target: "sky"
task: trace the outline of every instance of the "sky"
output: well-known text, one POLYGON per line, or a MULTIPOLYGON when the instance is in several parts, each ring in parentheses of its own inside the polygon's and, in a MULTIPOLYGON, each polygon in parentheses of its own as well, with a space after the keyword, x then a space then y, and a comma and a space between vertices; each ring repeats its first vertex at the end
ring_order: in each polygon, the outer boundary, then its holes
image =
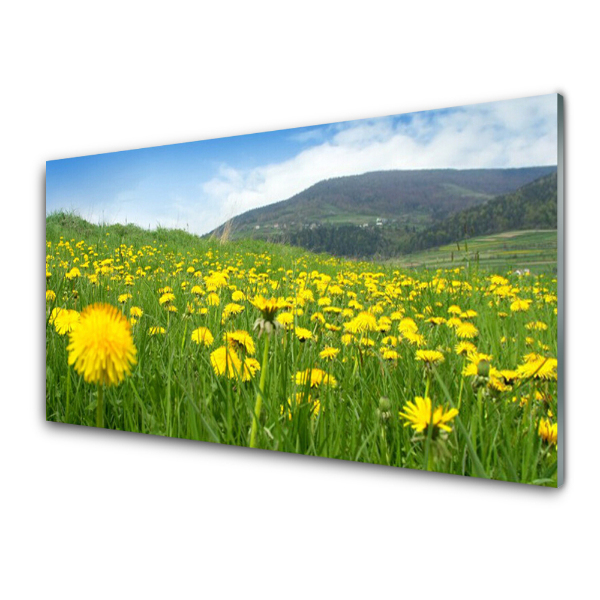
POLYGON ((324 179, 384 170, 450 168, 461 169, 484 168, 514 168, 557 164, 557 94, 541 96, 284 130, 51 161, 46 162, 46 215, 60 210, 73 211, 92 223, 134 223, 146 228, 164 227, 184 229, 200 235, 211 231, 229 219, 248 210, 287 199, 324 179))

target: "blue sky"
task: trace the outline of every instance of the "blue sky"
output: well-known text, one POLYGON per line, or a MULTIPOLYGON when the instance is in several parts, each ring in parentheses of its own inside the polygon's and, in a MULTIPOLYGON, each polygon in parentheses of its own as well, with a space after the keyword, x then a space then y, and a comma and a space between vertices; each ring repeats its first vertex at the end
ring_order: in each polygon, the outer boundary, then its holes
POLYGON ((135 223, 143 227, 176 227, 200 234, 207 233, 228 219, 249 209, 286 199, 323 179, 389 169, 458 168, 492 168, 555 165, 557 161, 557 95, 550 95, 286 130, 51 161, 46 163, 46 213, 71 209, 90 222, 135 223))

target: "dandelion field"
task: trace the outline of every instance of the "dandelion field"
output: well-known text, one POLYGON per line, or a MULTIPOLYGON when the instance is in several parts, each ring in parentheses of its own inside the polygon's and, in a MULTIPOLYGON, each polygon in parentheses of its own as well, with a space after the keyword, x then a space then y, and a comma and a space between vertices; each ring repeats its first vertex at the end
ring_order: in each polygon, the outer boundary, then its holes
POLYGON ((222 243, 175 231, 148 232, 132 226, 97 227, 69 215, 59 214, 47 218, 46 253, 46 420, 134 432, 548 486, 557 486, 557 284, 554 276, 467 269, 409 270, 373 263, 351 262, 257 241, 222 243))

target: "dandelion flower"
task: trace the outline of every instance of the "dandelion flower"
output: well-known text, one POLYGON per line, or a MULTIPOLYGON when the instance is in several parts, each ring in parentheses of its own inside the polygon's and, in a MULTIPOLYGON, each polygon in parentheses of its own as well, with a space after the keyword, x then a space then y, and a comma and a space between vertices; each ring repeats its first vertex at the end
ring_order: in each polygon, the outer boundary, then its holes
POLYGON ((211 364, 216 375, 220 376, 225 375, 230 379, 236 378, 241 373, 242 363, 236 351, 227 346, 222 346, 211 353, 210 358, 211 364))
POLYGON ((290 327, 294 322, 294 315, 290 312, 284 312, 276 316, 276 321, 285 327, 290 327))
POLYGON ((236 350, 244 350, 247 354, 251 355, 255 354, 255 344, 250 334, 244 330, 240 330, 232 332, 226 332, 223 336, 223 341, 236 350))
POLYGON ((516 299, 510 306, 511 311, 516 312, 524 312, 528 310, 530 306, 532 301, 529 299, 516 299))
POLYGON ((159 303, 161 306, 167 304, 171 303, 175 299, 175 295, 174 294, 170 292, 165 292, 167 293, 163 293, 159 299, 159 303))
POLYGON ((46 302, 50 302, 55 300, 56 299, 56 295, 54 291, 52 290, 47 290, 46 293, 46 302))
POLYGON ((54 325, 56 332, 60 335, 64 335, 72 332, 77 325, 80 319, 80 313, 74 310, 56 307, 52 311, 50 316, 49 323, 54 325))
POLYGON ((313 333, 309 330, 304 328, 298 327, 295 328, 295 333, 298 338, 301 342, 305 342, 314 338, 313 333))
POLYGON ((316 368, 310 369, 310 368, 303 371, 297 372, 295 378, 296 385, 303 386, 310 382, 310 387, 312 388, 322 386, 320 385, 335 387, 337 384, 337 380, 332 376, 326 374, 323 370, 316 368))
POLYGON ((131 367, 137 363, 137 351, 133 342, 130 323, 124 315, 116 308, 110 305, 97 303, 86 307, 81 313, 78 326, 71 331, 67 350, 69 354, 68 365, 74 365, 75 371, 84 376, 84 380, 89 383, 111 384, 116 385, 122 382, 126 375, 131 374, 131 367))
POLYGON ((130 309, 130 316, 136 318, 141 318, 143 314, 143 310, 140 308, 136 306, 132 306, 130 309))
POLYGON ((557 380, 557 359, 535 355, 529 357, 524 364, 520 365, 517 369, 520 379, 526 379, 532 377, 539 380, 557 380))
POLYGON ((477 337, 479 332, 476 326, 469 322, 464 322, 458 325, 456 329, 456 333, 459 338, 463 338, 471 339, 477 337))
POLYGON ((473 343, 465 341, 461 341, 455 346, 455 350, 456 354, 465 356, 473 353, 477 351, 476 347, 473 343))
POLYGON ((153 326, 148 329, 148 331, 149 335, 153 335, 152 336, 160 334, 165 334, 166 332, 165 328, 163 327, 157 326, 153 326))
POLYGON ((440 363, 444 361, 444 356, 441 352, 433 350, 416 350, 416 360, 424 362, 428 366, 435 365, 440 363))
POLYGON ((259 371, 261 368, 260 363, 255 358, 248 357, 244 360, 242 377, 242 381, 248 381, 252 379, 258 370, 259 371))
POLYGON ((377 319, 373 314, 367 311, 362 311, 353 319, 344 325, 344 327, 348 332, 353 333, 371 332, 377 330, 377 319))
POLYGON ((207 347, 212 345, 214 341, 214 337, 208 328, 204 327, 199 327, 193 331, 191 335, 191 339, 198 344, 202 344, 207 347))
POLYGON ((445 410, 442 406, 438 406, 433 412, 432 407, 432 403, 430 397, 416 397, 414 402, 408 402, 405 408, 405 412, 400 412, 399 416, 407 421, 403 426, 411 426, 416 432, 421 433, 427 430, 429 425, 433 425, 434 429, 432 433, 436 433, 437 429, 447 432, 451 432, 451 427, 447 424, 458 415, 458 410, 453 408, 449 410, 445 410))
POLYGON ((399 356, 398 352, 388 347, 384 347, 380 349, 381 353, 383 359, 389 361, 394 361, 398 360, 399 356))
POLYGON ((319 353, 319 357, 323 359, 331 360, 335 358, 338 354, 341 351, 337 348, 327 346, 319 353))
POLYGON ((244 306, 236 303, 229 303, 224 307, 222 315, 222 320, 225 321, 232 315, 236 316, 240 314, 244 311, 244 306))
POLYGON ((545 419, 541 419, 539 425, 538 433, 542 439, 550 444, 557 445, 557 423, 552 424, 549 420, 545 419))

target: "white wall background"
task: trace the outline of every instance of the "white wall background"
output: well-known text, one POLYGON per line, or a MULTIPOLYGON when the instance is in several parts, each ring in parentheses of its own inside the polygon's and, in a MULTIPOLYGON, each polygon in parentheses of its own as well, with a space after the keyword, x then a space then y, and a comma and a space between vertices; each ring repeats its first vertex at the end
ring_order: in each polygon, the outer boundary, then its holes
POLYGON ((593 597, 597 590, 598 491, 598 206, 599 126, 596 21, 577 4, 468 2, 398 3, 253 2, 241 3, 74 2, 10 3, 1 10, 0 37, 2 85, 0 186, 2 263, 1 394, 0 595, 4 598, 295 598, 448 597, 452 598, 593 597), (44 345, 41 303, 43 288, 45 160, 552 92, 565 94, 567 171, 567 457, 565 486, 559 491, 235 449, 44 423, 44 345))

